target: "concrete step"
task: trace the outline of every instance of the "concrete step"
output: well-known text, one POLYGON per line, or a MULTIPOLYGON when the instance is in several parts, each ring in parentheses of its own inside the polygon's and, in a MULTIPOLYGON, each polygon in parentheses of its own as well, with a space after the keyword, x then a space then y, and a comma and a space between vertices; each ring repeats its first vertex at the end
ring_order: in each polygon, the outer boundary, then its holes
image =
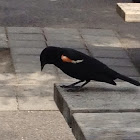
POLYGON ((60 87, 60 85, 55 85, 54 94, 54 99, 59 109, 70 126, 71 126, 71 120, 73 113, 94 113, 113 112, 135 112, 140 110, 140 101, 139 103, 140 97, 140 88, 125 82, 117 82, 117 86, 110 85, 105 83, 98 83, 94 82, 90 84, 89 84, 79 92, 69 92, 65 89, 60 87))
POLYGON ((116 9, 119 15, 127 22, 140 22, 140 3, 117 3, 117 5, 116 9))
POLYGON ((77 140, 125 140, 139 140, 140 138, 140 115, 139 113, 74 113, 72 121, 72 129, 75 136, 77 140))
POLYGON ((59 111, 8 111, 1 111, 0 114, 0 120, 1 124, 0 127, 1 131, 0 132, 1 140, 75 140, 70 128, 67 125, 65 121, 59 111))

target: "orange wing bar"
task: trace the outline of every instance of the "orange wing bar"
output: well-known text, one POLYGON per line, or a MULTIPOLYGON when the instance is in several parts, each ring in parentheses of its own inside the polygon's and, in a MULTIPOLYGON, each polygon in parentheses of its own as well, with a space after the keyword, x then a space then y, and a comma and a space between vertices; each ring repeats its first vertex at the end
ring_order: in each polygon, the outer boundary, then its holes
POLYGON ((63 62, 67 62, 72 63, 74 61, 72 60, 66 56, 62 55, 61 58, 63 62))

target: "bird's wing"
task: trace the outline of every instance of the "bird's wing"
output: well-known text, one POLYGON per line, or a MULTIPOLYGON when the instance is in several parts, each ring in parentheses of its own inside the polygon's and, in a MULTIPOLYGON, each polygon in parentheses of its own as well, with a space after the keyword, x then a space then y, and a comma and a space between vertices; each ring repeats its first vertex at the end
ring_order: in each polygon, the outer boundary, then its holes
POLYGON ((109 68, 109 67, 98 60, 85 54, 78 51, 71 49, 66 49, 68 48, 64 49, 63 50, 63 54, 62 52, 61 58, 63 62, 78 64, 80 64, 77 66, 81 69, 88 69, 89 73, 91 72, 91 73, 95 72, 93 73, 101 74, 114 75, 115 73, 115 71, 109 68))
POLYGON ((87 55, 75 50, 68 48, 70 49, 67 48, 62 50, 64 51, 63 52, 61 56, 61 60, 64 62, 70 63, 74 63, 75 64, 83 62, 88 56, 87 55))
POLYGON ((61 55, 61 60, 64 62, 71 63, 75 64, 80 63, 84 61, 83 59, 79 60, 78 59, 76 60, 71 59, 67 56, 63 55, 61 55))

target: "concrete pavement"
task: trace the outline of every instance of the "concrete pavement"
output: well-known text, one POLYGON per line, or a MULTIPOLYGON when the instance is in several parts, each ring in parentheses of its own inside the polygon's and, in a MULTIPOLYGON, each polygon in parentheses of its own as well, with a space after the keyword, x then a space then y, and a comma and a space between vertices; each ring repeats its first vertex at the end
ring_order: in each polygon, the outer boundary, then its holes
MULTIPOLYGON (((46 40, 48 45, 56 45, 66 47, 73 47, 89 55, 93 55, 107 64, 109 64, 112 68, 136 79, 139 79, 138 69, 140 72, 140 40, 140 23, 125 23, 116 12, 116 2, 122 2, 121 0, 113 1, 93 0, 88 2, 83 0, 71 1, 62 0, 62 1, 51 1, 46 0, 36 1, 20 2, 16 0, 12 1, 0 1, 2 6, 0 10, 1 11, 0 22, 0 26, 39 26, 35 28, 33 27, 28 28, 20 27, 0 28, 0 48, 10 48, 13 62, 15 69, 15 73, 1 73, 0 76, 1 93, 0 102, 0 122, 3 122, 1 126, 1 139, 23 139, 48 139, 52 140, 59 139, 68 139, 73 140, 74 138, 57 108, 53 100, 53 82, 70 82, 75 80, 65 75, 53 66, 48 66, 43 70, 48 74, 40 73, 39 58, 39 53, 46 45, 46 40), (137 70, 130 64, 131 60, 136 65, 137 70), (67 29, 59 29, 57 28, 75 28, 71 30, 67 29), (47 27, 54 27, 52 28, 38 28, 41 27, 47 27), (86 28, 83 31, 82 28, 86 28), (105 37, 101 37, 102 34, 105 37), (100 45, 101 49, 98 49, 100 45), (54 132, 56 132, 54 136, 54 132)), ((136 133, 137 128, 132 124, 136 123, 131 123, 136 133)), ((78 132, 79 125, 77 125, 76 130, 78 132)), ((125 0, 124 2, 129 2, 132 0, 125 0)), ((87 123, 91 124, 90 119, 87 123)), ((81 127, 83 131, 86 128, 81 127)), ((85 125, 85 122, 81 122, 85 125)), ((127 129, 129 133, 130 129, 127 129)), ((112 127, 110 123, 110 128, 112 127)), ((86 119, 87 115, 84 119, 86 119)))
POLYGON ((0 73, 0 112, 1 130, 0 135, 1 135, 0 139, 3 140, 27 140, 27 139, 31 140, 36 139, 47 140, 45 139, 52 140, 73 140, 75 139, 70 129, 66 123, 63 117, 56 106, 53 99, 53 83, 58 81, 58 77, 56 73, 56 69, 52 66, 45 67, 46 74, 45 72, 40 73, 40 64, 39 55, 42 49, 46 47, 46 40, 43 33, 41 28, 5 28, 1 27, 1 41, 7 44, 1 47, 3 48, 9 48, 11 53, 12 60, 14 67, 14 72, 10 73, 0 73))
POLYGON ((61 114, 57 111, 4 111, 0 112, 1 131, 0 132, 0 140, 40 140, 38 139, 45 140, 69 140, 75 140, 74 136, 72 134, 70 129, 65 122, 61 114))
MULTIPOLYGON (((88 1, 82 0, 76 0, 78 1, 70 0, 72 1, 64 0, 59 1, 57 0, 40 0, 42 1, 34 0, 30 0, 27 2, 20 2, 17 0, 9 0, 5 1, 1 1, 0 4, 4 6, 0 9, 1 14, 0 17, 0 26, 14 26, 18 27, 25 26, 23 27, 30 26, 43 27, 64 28, 72 28, 105 29, 110 29, 117 32, 119 34, 120 40, 122 44, 128 51, 132 61, 138 68, 139 71, 140 67, 140 57, 139 53, 140 53, 139 45, 140 41, 139 40, 140 36, 139 31, 140 33, 140 24, 138 23, 130 23, 124 22, 124 20, 120 17, 116 11, 116 4, 120 2, 122 2, 122 0, 117 0, 113 1, 107 0, 108 1, 100 0, 91 0, 87 2, 88 1), (30 7, 29 5, 30 2, 30 7)), ((123 3, 127 3, 132 2, 132 0, 123 0, 123 3)), ((0 43, 1 44, 4 42, 0 43)))
POLYGON ((72 124, 73 132, 77 139, 78 140, 118 140, 122 140, 126 139, 131 140, 139 140, 140 133, 139 129, 140 123, 139 124, 140 114, 138 113, 103 113, 105 114, 99 113, 75 113, 73 116, 73 120, 72 124), (83 134, 84 131, 84 136, 83 134))
MULTIPOLYGON (((74 138, 64 119, 61 115, 57 108, 53 98, 53 83, 64 82, 71 82, 75 80, 62 73, 62 72, 52 65, 48 65, 44 68, 43 72, 40 72, 40 63, 39 57, 41 50, 48 45, 52 45, 64 47, 68 47, 76 49, 89 55, 95 57, 109 66, 114 69, 121 73, 139 80, 139 74, 135 68, 128 55, 126 50, 123 48, 118 35, 115 31, 111 30, 97 29, 93 29, 91 30, 87 29, 53 28, 19 27, 9 27, 5 28, 1 28, 3 34, 1 40, 7 44, 6 48, 10 49, 12 59, 15 71, 15 73, 11 73, 1 74, 1 78, 0 82, 1 86, 0 107, 0 111, 4 111, 5 113, 0 112, 0 114, 4 114, 5 117, 11 116, 13 119, 9 125, 14 128, 14 123, 17 123, 17 127, 20 127, 20 123, 24 123, 25 118, 24 119, 20 116, 27 117, 31 123, 31 128, 29 134, 27 134, 22 130, 29 127, 27 123, 17 131, 16 129, 11 129, 9 130, 11 134, 14 133, 12 136, 13 139, 34 139, 36 136, 36 140, 40 138, 44 139, 50 134, 50 136, 48 139, 66 139, 67 134, 68 135, 67 139, 73 140, 74 138), (42 126, 40 120, 47 121, 42 119, 48 116, 48 119, 52 120, 58 130, 57 135, 52 136, 50 131, 54 131, 54 126, 52 123, 50 127, 48 122, 43 128, 45 128, 40 132, 35 133, 35 137, 31 137, 35 130, 33 129, 34 125, 39 126, 40 130, 42 126), (35 116, 39 119, 35 124, 32 120, 35 116), (18 122, 14 122, 14 116, 18 117, 18 122), (54 114, 58 114, 58 117, 51 119, 54 114), (57 119, 62 120, 62 125, 59 124, 57 119), (42 114, 42 118, 38 117, 41 112, 42 114), (5 114, 9 115, 7 116, 5 114)), ((4 117, 1 117, 4 126, 1 133, 7 130, 6 123, 8 123, 4 121, 4 117)), ((11 135, 4 134, 5 139, 10 139, 11 135)))

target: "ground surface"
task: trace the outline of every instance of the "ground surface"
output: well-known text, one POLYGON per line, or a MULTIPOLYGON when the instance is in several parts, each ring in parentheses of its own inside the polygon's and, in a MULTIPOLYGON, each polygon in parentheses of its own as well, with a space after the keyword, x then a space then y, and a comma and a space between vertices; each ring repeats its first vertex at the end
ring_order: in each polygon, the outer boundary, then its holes
MULTIPOLYGON (((128 51, 131 58, 135 65, 138 69, 140 72, 140 54, 139 56, 140 50, 139 42, 140 36, 140 23, 130 23, 124 22, 124 20, 117 14, 116 9, 116 3, 118 2, 122 2, 122 0, 87 0, 89 1, 81 0, 38 0, 26 0, 22 1, 14 0, 4 0, 0 1, 0 26, 27 26, 50 27, 59 27, 82 28, 92 28, 111 29, 115 31, 119 34, 120 40, 123 46, 123 47, 127 48, 128 51)), ((130 0, 123 0, 123 4, 125 2, 133 2, 130 0)))
MULTIPOLYGON (((51 74, 41 73, 40 68, 39 55, 42 49, 46 47, 45 39, 41 28, 19 28, 15 27, 9 28, 0 27, 0 120, 1 124, 0 129, 1 129, 0 136, 0 140, 47 140, 67 140, 75 140, 70 128, 69 128, 60 112, 58 110, 53 100, 53 83, 57 77, 55 73, 51 71, 51 74)), ((49 69, 54 70, 49 67, 48 66, 49 69)))
MULTIPOLYGON (((37 26, 41 27, 52 26, 57 26, 78 27, 89 27, 94 28, 98 26, 99 28, 103 26, 103 22, 109 25, 109 27, 111 23, 113 26, 117 25, 117 20, 114 15, 117 15, 115 11, 115 3, 120 2, 122 2, 121 0, 98 0, 98 2, 94 0, 87 0, 89 1, 81 0, 38 0, 26 0, 22 1, 16 0, 3 0, 1 1, 0 2, 0 26, 37 26), (111 21, 112 17, 114 19, 111 21)), ((131 0, 124 0, 123 2, 131 2, 131 0)))
MULTIPOLYGON (((58 110, 53 99, 53 83, 58 82, 66 82, 72 80, 72 79, 63 74, 59 71, 57 72, 55 68, 50 66, 45 67, 44 71, 40 74, 40 68, 39 55, 41 50, 46 47, 44 35, 42 28, 33 29, 25 28, 13 28, 19 26, 19 27, 24 26, 53 27, 55 31, 60 27, 68 27, 76 29, 82 28, 103 29, 111 29, 116 34, 123 48, 127 49, 128 52, 131 59, 138 69, 140 68, 140 33, 140 23, 127 23, 116 13, 116 2, 122 2, 121 0, 79 0, 26 0, 22 1, 14 0, 0 0, 0 26, 5 27, 12 26, 12 28, 1 28, 0 29, 1 34, 7 34, 9 46, 5 45, 6 47, 10 47, 16 74, 3 74, 5 67, 3 67, 2 74, 0 74, 0 111, 0 122, 3 122, 1 126, 1 140, 14 140, 39 139, 46 140, 46 136, 49 136, 48 140, 54 140, 58 139, 65 140, 69 138, 70 140, 74 139, 63 117, 58 110), (55 132, 56 136, 52 134, 51 132, 55 132)), ((58 41, 57 38, 62 39, 69 39, 69 35, 64 37, 57 34, 52 37, 54 37, 53 43, 59 44, 63 46, 77 46, 84 47, 77 41, 58 41)), ((13 73, 13 67, 11 71, 9 68, 11 64, 9 53, 4 51, 1 56, 4 61, 0 60, 7 68, 8 72, 13 73), (6 60, 5 56, 8 56, 6 60)), ((135 69, 130 68, 121 71, 127 74, 138 74, 135 69)), ((105 41, 98 38, 96 43, 101 43, 105 41)), ((119 61, 122 63, 116 63, 123 65, 123 63, 128 64, 124 61, 119 61)), ((130 2, 132 0, 124 0, 123 2, 130 2)), ((3 37, 4 43, 7 37, 3 37)), ((86 53, 87 53, 87 50, 80 50, 86 53)), ((67 33, 69 34, 70 30, 68 29, 67 33)), ((112 42, 112 39, 108 40, 112 42)), ((112 43, 110 42, 106 44, 112 43)))
POLYGON ((14 73, 14 69, 11 56, 10 54, 10 50, 8 49, 0 49, 0 73, 14 73))

